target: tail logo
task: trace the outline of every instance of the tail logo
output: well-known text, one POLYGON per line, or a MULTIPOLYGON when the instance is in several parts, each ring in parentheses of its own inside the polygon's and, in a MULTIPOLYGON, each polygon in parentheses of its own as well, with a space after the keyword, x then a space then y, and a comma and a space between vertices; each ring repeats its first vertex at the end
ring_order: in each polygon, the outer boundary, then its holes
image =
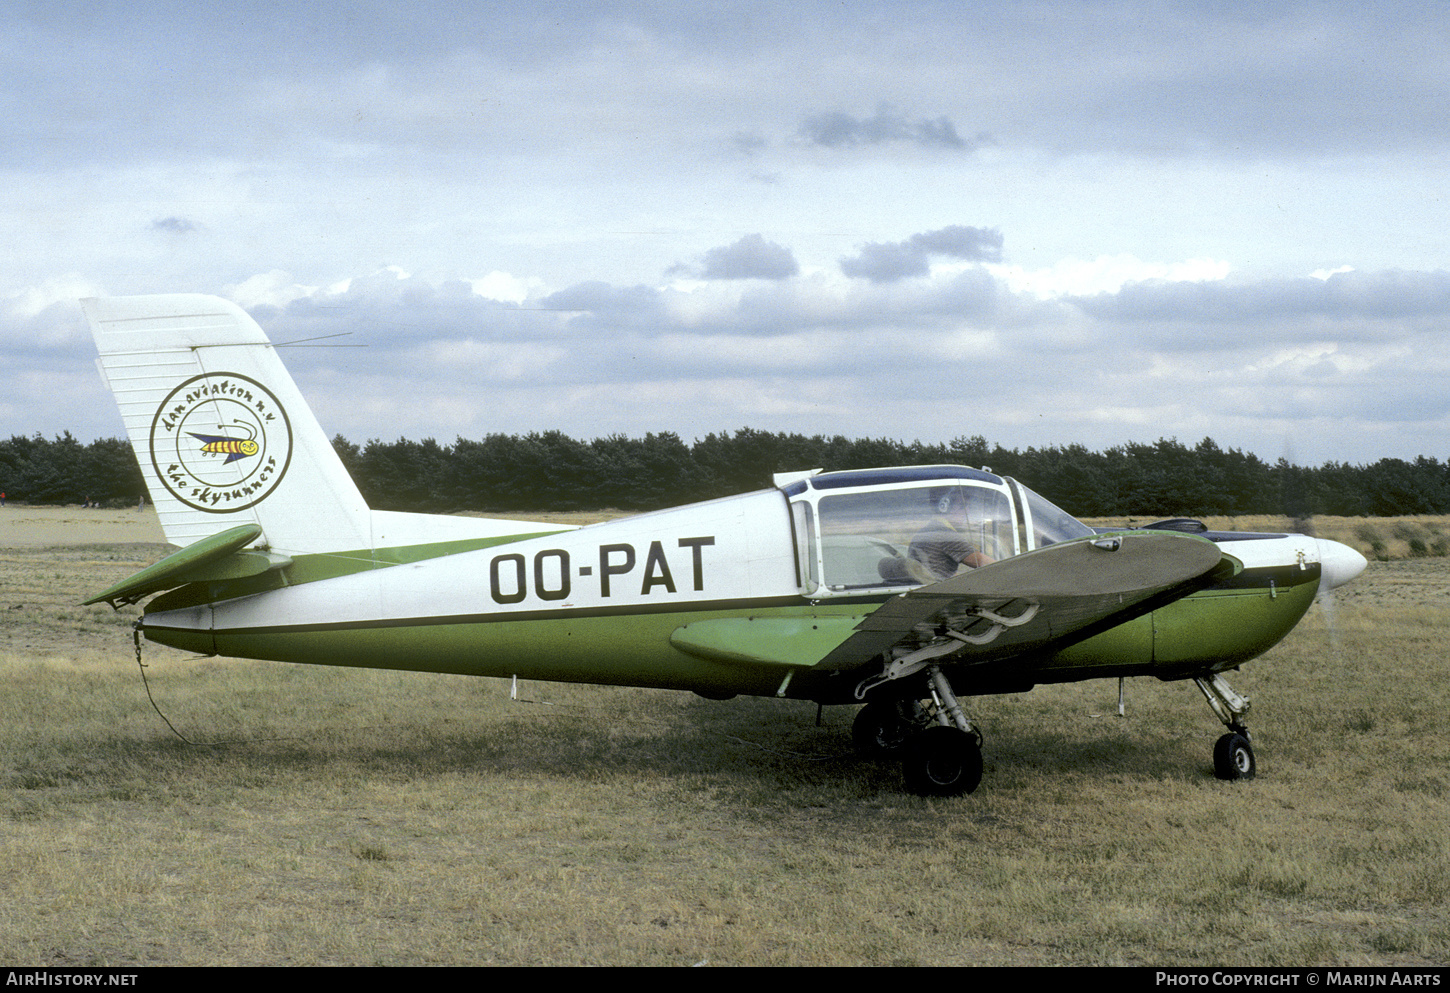
POLYGON ((151 461, 159 480, 174 497, 194 509, 221 514, 237 512, 256 505, 272 493, 280 483, 290 463, 293 441, 290 422, 280 402, 265 386, 248 377, 232 373, 206 373, 184 381, 169 394, 156 411, 150 434, 151 461))

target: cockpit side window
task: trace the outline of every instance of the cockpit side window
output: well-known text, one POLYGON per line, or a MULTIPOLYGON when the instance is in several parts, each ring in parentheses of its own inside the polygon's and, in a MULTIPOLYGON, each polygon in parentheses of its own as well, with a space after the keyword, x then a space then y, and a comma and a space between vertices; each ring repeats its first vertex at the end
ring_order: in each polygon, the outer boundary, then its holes
POLYGON ((809 594, 819 588, 820 584, 816 531, 811 504, 807 501, 796 501, 792 505, 793 524, 797 546, 797 560, 798 574, 805 592, 809 594))
POLYGON ((976 567, 1015 554, 1017 550, 1010 499, 998 488, 954 483, 863 492, 830 494, 821 497, 818 508, 822 582, 832 591, 915 586, 940 581, 963 569, 976 567))

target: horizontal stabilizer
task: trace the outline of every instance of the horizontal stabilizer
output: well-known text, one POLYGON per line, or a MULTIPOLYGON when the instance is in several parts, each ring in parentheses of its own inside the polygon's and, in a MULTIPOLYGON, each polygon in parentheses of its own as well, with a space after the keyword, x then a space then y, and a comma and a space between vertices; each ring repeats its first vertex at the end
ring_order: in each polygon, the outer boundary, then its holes
POLYGON ((114 607, 120 604, 132 604, 151 594, 195 582, 245 578, 290 564, 289 558, 258 551, 241 551, 262 535, 262 528, 256 524, 245 524, 226 530, 181 549, 84 602, 88 605, 107 601, 114 607))

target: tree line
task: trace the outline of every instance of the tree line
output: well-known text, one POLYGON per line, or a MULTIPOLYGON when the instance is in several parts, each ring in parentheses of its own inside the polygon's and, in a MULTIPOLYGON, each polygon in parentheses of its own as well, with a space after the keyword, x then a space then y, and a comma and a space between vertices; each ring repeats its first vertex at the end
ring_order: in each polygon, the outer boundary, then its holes
MULTIPOLYGON (((1450 464, 1423 455, 1412 461, 1386 458, 1368 466, 1331 462, 1314 468, 1266 461, 1237 449, 1223 449, 1209 437, 1190 447, 1174 439, 1118 445, 1099 452, 1078 444, 1009 450, 980 436, 960 437, 943 444, 766 432, 747 428, 708 436, 689 445, 670 431, 634 439, 619 434, 584 442, 555 431, 457 440, 448 446, 431 439, 355 444, 339 435, 331 442, 370 506, 380 509, 428 512, 622 509, 644 511, 767 487, 774 472, 818 468, 834 470, 900 465, 961 464, 1013 476, 1077 516, 1130 518, 1259 514, 1365 516, 1450 513, 1450 464)), ((0 443, 0 488, 12 501, 55 504, 91 502, 114 506, 137 504, 145 485, 128 441, 109 438, 82 445, 68 433, 54 439, 16 436, 0 443)))
POLYGON ((105 506, 136 505, 145 490, 144 479, 129 441, 122 439, 101 439, 84 446, 69 432, 50 440, 40 437, 12 436, 8 441, 0 439, 0 489, 9 501, 37 504, 78 504, 89 502, 105 506))

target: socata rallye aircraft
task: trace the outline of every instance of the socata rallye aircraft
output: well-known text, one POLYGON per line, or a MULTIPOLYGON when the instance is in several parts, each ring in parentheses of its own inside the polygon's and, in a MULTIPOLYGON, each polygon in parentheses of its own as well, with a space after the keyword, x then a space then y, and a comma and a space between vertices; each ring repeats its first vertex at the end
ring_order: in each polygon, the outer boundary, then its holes
POLYGON ((1009 477, 952 465, 780 474, 770 489, 583 527, 372 510, 367 506, 263 332, 239 306, 211 296, 168 295, 87 300, 82 303, 168 541, 181 549, 88 601, 132 604, 156 593, 136 625, 146 639, 204 655, 689 690, 714 699, 749 693, 859 706, 852 735, 863 754, 900 756, 907 788, 926 796, 971 793, 982 777, 981 736, 959 697, 1029 690, 1034 684, 1141 675, 1195 682, 1228 730, 1214 748, 1215 772, 1224 780, 1253 777, 1256 762, 1243 720, 1249 704, 1220 675, 1270 649, 1298 623, 1318 593, 1354 579, 1366 561, 1345 545, 1298 534, 1206 533, 1195 521, 1100 534, 1009 477))

